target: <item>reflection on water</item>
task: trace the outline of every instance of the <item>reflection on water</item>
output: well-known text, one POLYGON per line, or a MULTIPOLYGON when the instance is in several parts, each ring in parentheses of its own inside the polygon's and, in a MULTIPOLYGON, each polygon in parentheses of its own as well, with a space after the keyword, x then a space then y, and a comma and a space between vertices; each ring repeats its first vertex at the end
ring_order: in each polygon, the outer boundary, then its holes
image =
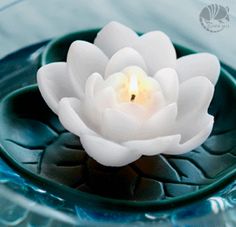
MULTIPOLYGON (((193 226, 206 223, 210 221, 215 226, 224 226, 226 217, 229 222, 235 222, 233 214, 230 211, 221 216, 221 212, 231 208, 236 207, 236 181, 232 182, 231 184, 221 191, 207 199, 182 208, 177 209, 167 213, 120 213, 108 211, 100 213, 96 211, 82 208, 79 204, 70 204, 62 199, 55 196, 36 186, 35 185, 14 172, 1 158, 0 161, 0 188, 6 186, 19 194, 27 196, 27 198, 32 200, 38 203, 61 211, 68 214, 76 216, 78 223, 88 222, 89 223, 116 223, 117 225, 127 223, 134 223, 138 224, 145 223, 156 225, 160 224, 165 226, 172 225, 180 226, 185 225, 193 226)), ((22 207, 17 202, 15 203, 4 198, 4 194, 0 194, 0 222, 1 226, 15 226, 26 221, 31 222, 44 223, 48 222, 48 218, 39 218, 39 220, 35 219, 34 214, 22 207)))

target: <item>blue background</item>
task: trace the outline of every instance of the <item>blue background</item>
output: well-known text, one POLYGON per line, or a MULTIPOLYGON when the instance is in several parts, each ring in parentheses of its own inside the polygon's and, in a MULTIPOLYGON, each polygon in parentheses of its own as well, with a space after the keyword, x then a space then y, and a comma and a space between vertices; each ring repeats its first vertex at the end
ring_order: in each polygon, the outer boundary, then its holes
POLYGON ((24 46, 73 31, 92 28, 102 27, 111 20, 115 20, 125 24, 138 31, 142 32, 159 29, 167 33, 174 42, 187 46, 199 51, 207 51, 215 54, 224 62, 232 66, 235 66, 236 46, 236 1, 230 0, 219 1, 197 0, 192 1, 188 0, 178 0, 174 1, 168 0, 88 0, 0 0, 0 58, 24 46), (204 30, 199 21, 199 14, 204 7, 213 3, 217 3, 229 7, 229 16, 230 18, 229 27, 220 32, 212 33, 204 30))

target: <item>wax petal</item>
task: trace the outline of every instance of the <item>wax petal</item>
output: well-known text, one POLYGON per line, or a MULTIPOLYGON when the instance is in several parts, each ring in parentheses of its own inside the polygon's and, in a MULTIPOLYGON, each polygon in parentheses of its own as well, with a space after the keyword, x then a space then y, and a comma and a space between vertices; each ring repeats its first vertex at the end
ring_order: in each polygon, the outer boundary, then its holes
POLYGON ((169 103, 176 102, 178 98, 179 88, 179 83, 178 76, 175 70, 170 68, 163 68, 156 73, 154 77, 158 82, 159 83, 165 97, 166 102, 169 103))
POLYGON ((97 93, 93 98, 86 97, 83 99, 81 108, 84 116, 86 116, 86 117, 90 123, 93 129, 100 132, 100 128, 103 123, 102 121, 102 117, 103 113, 106 108, 113 108, 116 104, 116 95, 112 87, 107 87, 97 93))
POLYGON ((102 110, 106 108, 113 108, 117 103, 116 94, 113 88, 111 87, 107 87, 97 93, 96 97, 94 99, 96 105, 97 105, 100 110, 102 110))
POLYGON ((189 140, 201 131, 205 126, 209 124, 213 117, 207 113, 198 113, 200 114, 195 114, 191 116, 189 116, 181 120, 177 120, 175 125, 173 125, 172 133, 180 133, 181 135, 181 143, 184 143, 189 140))
POLYGON ((121 103, 117 106, 117 110, 118 110, 125 113, 126 114, 130 115, 130 116, 135 118, 140 121, 144 121, 149 115, 149 111, 146 110, 148 109, 144 107, 144 106, 136 104, 137 103, 127 102, 125 103, 121 103))
POLYGON ((53 63, 43 66, 38 70, 37 75, 37 81, 40 92, 46 102, 51 109, 56 113, 58 112, 58 105, 60 100, 64 97, 76 97, 76 94, 72 91, 69 83, 68 82, 68 76, 67 67, 66 63, 62 62, 56 62, 58 63, 53 63))
POLYGON ((84 93, 85 84, 87 79, 92 73, 96 72, 102 75, 104 75, 105 67, 108 61, 108 59, 102 51, 96 46, 88 42, 84 41, 74 41, 71 45, 68 52, 67 59, 68 69, 70 77, 71 84, 75 91, 79 96, 81 98, 83 97, 84 93))
POLYGON ((140 137, 143 139, 154 138, 160 136, 165 136, 170 135, 171 131, 172 128, 175 123, 176 118, 177 114, 177 104, 175 103, 173 103, 163 108, 159 111, 157 112, 145 122, 140 134, 140 137))
POLYGON ((180 90, 178 104, 178 113, 176 125, 177 126, 173 127, 175 133, 176 132, 181 133, 181 142, 184 143, 196 134, 196 133, 207 125, 211 119, 211 116, 207 113, 209 105, 213 96, 214 91, 214 87, 208 79, 204 77, 196 77, 182 83, 180 86, 180 90))
POLYGON ((114 54, 109 61, 106 67, 105 74, 105 78, 113 74, 121 71, 125 68, 129 66, 137 66, 141 68, 146 72, 147 72, 147 69, 144 61, 141 55, 135 50, 131 48, 127 47, 125 47, 114 54))
POLYGON ((193 54, 182 57, 177 60, 177 64, 176 69, 179 76, 180 83, 181 82, 182 82, 193 77, 202 76, 206 77, 215 85, 217 81, 220 73, 220 64, 218 58, 214 55, 207 53, 196 53, 198 54, 193 54))
POLYGON ((140 128, 140 124, 138 120, 133 117, 122 112, 117 110, 112 109, 108 109, 104 111, 101 128, 101 132, 104 137, 117 142, 129 140, 135 138, 135 137, 137 133, 140 128))
POLYGON ((59 104, 58 113, 58 115, 59 119, 63 126, 69 131, 78 136, 80 136, 84 134, 87 134, 96 135, 96 134, 93 130, 89 128, 82 118, 81 113, 81 104, 79 100, 75 98, 62 98, 59 104))
POLYGON ((117 22, 112 21, 114 22, 111 22, 105 26, 98 32, 97 36, 94 41, 94 44, 100 48, 109 58, 119 50, 123 48, 131 45, 134 41, 138 39, 138 36, 134 31, 127 27, 117 22))
POLYGON ((109 166, 117 167, 126 165, 138 159, 141 155, 131 151, 125 147, 114 142, 105 139, 100 137, 89 135, 82 135, 80 139, 82 144, 89 156, 90 156, 102 165, 109 166))
POLYGON ((91 98, 93 98, 100 89, 102 89, 104 82, 103 77, 98 73, 94 73, 90 76, 89 76, 86 82, 85 89, 85 93, 86 97, 91 98))
POLYGON ((144 59, 148 68, 150 75, 152 76, 159 70, 166 67, 175 68, 176 66, 176 53, 173 45, 171 41, 167 35, 160 31, 152 31, 154 32, 150 32, 143 35, 134 43, 130 46, 132 47, 138 51, 144 59))
POLYGON ((195 77, 193 78, 188 80, 184 82, 180 85, 179 93, 178 106, 178 119, 182 119, 192 115, 196 113, 205 112, 206 112, 212 99, 214 91, 214 87, 212 83, 205 77, 195 77))
POLYGON ((154 139, 144 140, 135 140, 122 143, 123 146, 125 146, 133 152, 141 153, 144 155, 154 155, 162 153, 165 154, 176 155, 185 153, 190 151, 194 149, 200 145, 207 139, 210 134, 213 127, 213 123, 214 121, 212 116, 211 119, 205 127, 193 137, 189 140, 184 143, 180 144, 181 136, 180 134, 162 137, 158 137, 154 139))
POLYGON ((106 79, 104 85, 104 87, 113 87, 115 89, 119 89, 121 83, 122 85, 123 81, 125 81, 127 77, 126 76, 124 73, 120 72, 117 73, 115 73, 111 75, 107 78, 106 79))
POLYGON ((156 112, 160 110, 165 106, 166 106, 167 103, 163 94, 162 91, 155 91, 157 92, 153 93, 152 97, 152 101, 150 106, 148 108, 150 112, 151 115, 156 112))
POLYGON ((190 151, 196 148, 202 144, 209 136, 212 130, 214 122, 214 118, 212 116, 209 118, 209 122, 203 127, 202 126, 202 130, 195 135, 190 139, 184 143, 180 144, 174 148, 172 149, 174 150, 169 150, 165 153, 168 154, 174 154, 172 155, 182 154, 190 151))
POLYGON ((122 145, 130 149, 131 153, 139 153, 145 155, 156 155, 162 153, 167 153, 167 152, 172 150, 178 146, 181 136, 179 135, 169 135, 171 136, 159 137, 153 139, 143 140, 135 140, 122 143, 122 145))

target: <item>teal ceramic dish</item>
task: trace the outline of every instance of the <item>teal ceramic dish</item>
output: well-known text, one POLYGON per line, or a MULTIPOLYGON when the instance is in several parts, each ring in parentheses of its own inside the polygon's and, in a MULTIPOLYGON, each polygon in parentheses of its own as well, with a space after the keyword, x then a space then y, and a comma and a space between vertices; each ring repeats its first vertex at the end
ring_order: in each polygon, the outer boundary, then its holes
MULTIPOLYGON (((170 209, 203 199, 223 188, 234 179, 236 179, 236 105, 236 80, 222 67, 220 78, 217 84, 215 94, 209 110, 215 117, 215 122, 212 134, 203 145, 186 154, 177 156, 159 155, 152 157, 144 157, 132 164, 119 168, 109 168, 100 165, 86 155, 80 143, 79 138, 64 130, 57 118, 46 105, 38 90, 37 85, 27 86, 8 94, 1 102, 0 111, 0 134, 1 152, 9 162, 13 166, 27 178, 43 187, 50 192, 72 202, 77 202, 86 208, 92 207, 96 209, 108 209, 118 211, 161 211, 170 209)), ((78 39, 93 42, 98 30, 91 30, 82 32, 73 33, 54 40, 47 45, 41 57, 41 65, 57 61, 65 61, 68 48, 73 41, 78 39)), ((175 44, 178 57, 193 53, 193 51, 175 44)))

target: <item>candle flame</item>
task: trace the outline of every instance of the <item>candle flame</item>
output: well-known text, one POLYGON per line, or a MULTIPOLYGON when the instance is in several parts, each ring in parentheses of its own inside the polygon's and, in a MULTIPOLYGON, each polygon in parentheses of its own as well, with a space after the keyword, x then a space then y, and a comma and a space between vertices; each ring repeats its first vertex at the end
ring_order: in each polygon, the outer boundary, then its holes
POLYGON ((133 74, 132 76, 131 74, 129 88, 129 92, 131 96, 130 101, 133 101, 135 98, 138 92, 138 84, 137 77, 133 74))

